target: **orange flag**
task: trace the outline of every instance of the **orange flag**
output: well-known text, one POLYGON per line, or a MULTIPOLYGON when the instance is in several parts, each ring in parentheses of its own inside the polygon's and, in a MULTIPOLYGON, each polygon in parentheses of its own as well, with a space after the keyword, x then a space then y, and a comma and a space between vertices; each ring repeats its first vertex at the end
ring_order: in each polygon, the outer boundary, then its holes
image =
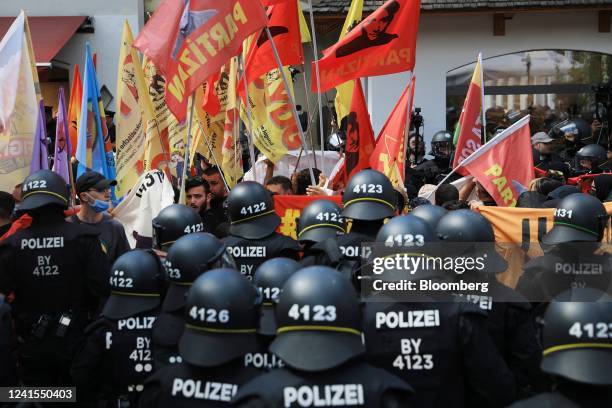
POLYGON ((71 151, 68 155, 74 156, 76 152, 78 131, 80 116, 80 112, 82 101, 83 88, 78 64, 75 65, 68 109, 69 132, 71 151))
POLYGON ((415 82, 416 78, 414 75, 391 113, 381 131, 377 140, 376 147, 370 158, 370 167, 381 172, 391 179, 396 186, 403 185, 405 174, 405 144, 406 128, 409 124, 408 112, 412 112, 415 82))
MULTIPOLYGON (((478 59, 459 120, 459 123, 455 131, 456 141, 456 151, 453 163, 453 168, 458 166, 464 160, 481 146, 481 127, 483 123, 481 113, 484 107, 482 73, 481 55, 479 54, 478 59)), ((465 176, 465 172, 461 169, 457 169, 459 173, 465 176)))
POLYGON ((232 57, 239 53, 243 42, 249 35, 265 26, 267 22, 264 8, 259 1, 245 0, 192 0, 188 2, 173 0, 165 0, 142 30, 133 45, 150 58, 166 75, 166 98, 168 107, 179 121, 185 120, 188 99, 203 82, 218 71, 232 57))
POLYGON ((531 138, 529 123, 530 117, 528 115, 509 127, 461 163, 461 167, 476 178, 494 199, 498 206, 515 207, 520 194, 529 184, 534 177, 531 138))
MULTIPOLYGON (((382 75, 412 70, 414 66, 417 34, 420 11, 420 0, 388 0, 347 34, 337 43, 324 51, 324 55, 319 62, 321 85, 320 91, 324 92, 346 81, 362 77, 382 75)), ((312 78, 312 90, 317 91, 316 79, 312 78)), ((311 72, 315 72, 314 61, 311 72)))
MULTIPOLYGON (((301 41, 297 1, 284 1, 268 8, 267 12, 268 20, 268 27, 279 53, 279 56, 283 66, 302 64, 304 60, 301 41)), ((251 47, 246 57, 246 73, 247 83, 251 83, 273 69, 278 68, 274 55, 272 46, 265 31, 262 31, 255 41, 252 41, 251 47)), ((244 85, 241 80, 240 85, 244 85)))

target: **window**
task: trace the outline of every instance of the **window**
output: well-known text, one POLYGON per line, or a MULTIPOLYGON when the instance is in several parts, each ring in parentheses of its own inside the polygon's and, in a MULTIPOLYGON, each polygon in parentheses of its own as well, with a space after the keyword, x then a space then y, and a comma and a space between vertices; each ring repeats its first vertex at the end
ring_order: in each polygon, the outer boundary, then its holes
MULTIPOLYGON (((597 117, 602 122, 607 123, 608 108, 612 101, 609 83, 612 78, 612 55, 593 52, 566 50, 535 50, 525 51, 488 58, 483 60, 487 133, 494 134, 496 128, 507 126, 513 118, 517 119, 527 114, 532 114, 531 127, 532 133, 549 130, 552 125, 568 118, 581 117, 590 123, 597 117)), ((476 62, 452 70, 447 73, 447 128, 453 130, 459 117, 476 62)))

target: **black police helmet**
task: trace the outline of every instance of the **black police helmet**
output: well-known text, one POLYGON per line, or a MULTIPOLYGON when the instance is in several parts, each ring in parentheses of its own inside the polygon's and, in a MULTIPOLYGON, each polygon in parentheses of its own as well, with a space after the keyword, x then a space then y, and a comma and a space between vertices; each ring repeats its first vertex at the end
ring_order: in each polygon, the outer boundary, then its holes
POLYGON ((183 307, 186 293, 192 283, 204 272, 221 267, 235 267, 233 260, 227 252, 224 244, 216 237, 208 233, 193 233, 181 237, 170 248, 164 262, 167 279, 170 283, 163 305, 163 311, 175 311, 183 307))
POLYGON ((327 370, 340 365, 352 358, 366 352, 361 338, 362 320, 359 300, 351 282, 334 269, 322 266, 313 266, 302 269, 291 276, 284 285, 276 306, 275 315, 278 327, 277 336, 270 346, 270 350, 277 355, 290 367, 300 370, 313 372, 327 370), (317 352, 306 352, 313 349, 317 352))
POLYGON ((248 181, 237 184, 231 191, 228 198, 228 204, 229 216, 231 223, 229 230, 230 234, 248 239, 260 239, 272 234, 280 224, 281 220, 274 211, 274 202, 271 195, 261 184, 251 181, 248 181))
POLYGON ((440 220, 436 229, 436 234, 441 241, 452 243, 478 243, 477 246, 456 248, 459 251, 469 250, 471 256, 478 257, 483 256, 486 260, 484 261, 485 267, 481 272, 492 273, 501 273, 507 269, 507 261, 494 249, 495 237, 493 229, 489 221, 482 215, 471 210, 465 209, 460 210, 451 211, 440 220))
POLYGON ((432 137, 431 144, 432 150, 431 154, 437 157, 448 157, 451 151, 442 153, 440 149, 443 143, 451 148, 452 151, 453 145, 453 135, 449 132, 445 130, 442 130, 435 133, 432 137))
POLYGON ((572 242, 596 242, 601 241, 607 221, 608 217, 605 207, 598 199, 592 196, 579 193, 575 193, 567 196, 560 201, 555 211, 553 227, 542 239, 542 243, 550 245, 572 242))
POLYGON ((448 211, 441 206, 433 205, 421 205, 414 209, 410 214, 419 218, 423 220, 428 223, 434 232, 437 225, 440 220, 448 211))
POLYGON ((343 216, 351 219, 367 221, 381 220, 395 215, 395 208, 396 198, 395 191, 389 179, 382 173, 375 170, 367 169, 359 172, 352 176, 347 185, 343 195, 343 216))
POLYGON ((171 245, 182 236, 190 233, 203 232, 204 228, 200 216, 191 208, 181 204, 172 204, 161 211, 156 218, 152 219, 153 233, 153 247, 167 252, 171 245))
POLYGON ((110 319, 116 320, 125 318, 157 308, 160 304, 163 278, 161 265, 156 255, 149 250, 134 250, 121 255, 112 266, 110 274, 110 280, 111 294, 103 308, 102 315, 110 319))
POLYGON ((422 219, 413 215, 396 216, 390 220, 380 228, 376 237, 376 242, 384 243, 386 247, 419 247, 427 243, 436 241, 434 231, 428 223, 422 219))
POLYGON ((69 194, 65 180, 57 174, 49 170, 40 170, 26 177, 22 185, 22 197, 23 201, 18 205, 18 211, 23 211, 32 210, 49 205, 56 205, 64 209, 68 208, 69 198, 69 194))
POLYGON ((233 269, 214 269, 203 274, 195 280, 187 293, 185 304, 185 329, 179 341, 179 351, 182 358, 190 364, 203 367, 212 367, 222 365, 247 353, 257 351, 258 345, 256 334, 258 323, 258 309, 259 300, 256 289, 239 272, 233 269))
POLYGON ((607 159, 607 152, 605 148, 597 144, 590 144, 585 146, 578 150, 575 157, 579 160, 589 160, 595 165, 605 162, 607 159))
POLYGON ((311 203, 303 209, 297 223, 297 239, 301 242, 321 242, 327 239, 336 237, 340 234, 344 234, 346 225, 343 217, 341 208, 333 201, 321 199, 311 203))
POLYGON ((598 386, 612 386, 612 338, 609 334, 612 326, 612 297, 598 290, 585 288, 577 288, 563 293, 550 303, 544 315, 543 340, 543 356, 541 364, 542 371, 565 378, 571 381, 598 386))
POLYGON ((268 336, 275 336, 277 328, 275 319, 273 306, 277 299, 287 279, 301 267, 299 263, 292 259, 279 257, 268 260, 259 266, 254 274, 253 283, 257 288, 263 301, 260 313, 260 320, 259 333, 268 336))

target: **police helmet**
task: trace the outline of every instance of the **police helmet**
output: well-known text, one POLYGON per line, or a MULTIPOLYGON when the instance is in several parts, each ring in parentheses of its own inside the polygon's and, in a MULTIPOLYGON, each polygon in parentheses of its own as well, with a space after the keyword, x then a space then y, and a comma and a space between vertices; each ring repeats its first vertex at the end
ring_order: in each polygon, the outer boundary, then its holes
POLYGON ((588 160, 592 162, 592 166, 596 166, 607 161, 607 152, 605 148, 597 144, 590 144, 585 146, 578 150, 575 157, 579 160, 588 160))
POLYGON ((471 210, 465 209, 448 212, 439 222, 436 229, 436 233, 440 241, 455 243, 478 243, 478 245, 455 248, 459 251, 468 251, 473 252, 472 256, 481 256, 485 257, 485 267, 481 272, 492 273, 500 273, 506 270, 508 265, 504 258, 495 250, 495 237, 493 229, 489 221, 482 215, 471 210))
POLYGON ((161 210, 157 217, 152 220, 153 232, 153 248, 167 252, 171 245, 178 239, 184 235, 197 232, 204 232, 204 227, 202 221, 199 215, 191 208, 181 204, 173 204, 161 210))
POLYGON ((341 208, 334 202, 329 200, 321 199, 311 203, 303 209, 297 223, 297 238, 299 242, 321 242, 329 238, 333 238, 345 233, 345 221, 343 217, 341 208))
POLYGON ((607 221, 608 217, 605 207, 597 198, 586 194, 579 193, 575 193, 567 196, 560 201, 555 211, 554 215, 553 228, 543 237, 542 241, 544 244, 551 245, 572 242, 596 242, 601 241, 607 221))
POLYGON ((396 216, 390 220, 380 228, 376 237, 376 242, 383 243, 389 247, 419 247, 427 243, 435 241, 435 236, 434 231, 428 223, 422 219, 413 215, 396 216))
POLYGON ((358 220, 369 221, 380 220, 394 216, 395 214, 396 195, 393 186, 388 178, 382 173, 375 170, 367 169, 359 172, 352 176, 347 185, 342 197, 343 201, 343 210, 342 215, 347 218, 358 220))
POLYGON ((22 197, 23 201, 18 205, 18 211, 22 211, 33 210, 48 205, 56 205, 65 210, 69 204, 69 195, 66 182, 61 176, 49 170, 40 170, 29 175, 24 181, 22 185, 22 197))
POLYGON ((163 278, 161 265, 156 255, 149 250, 140 250, 136 249, 128 252, 120 256, 113 264, 110 274, 110 280, 111 294, 103 308, 102 315, 110 319, 116 320, 125 318, 157 308, 160 304, 163 278))
POLYGON ((577 288, 562 293, 551 302, 544 315, 543 340, 543 357, 541 363, 541 368, 544 372, 565 378, 571 381, 581 383, 599 386, 612 386, 612 338, 609 334, 612 326, 612 297, 596 289, 582 288, 577 288))
POLYGON ((238 183, 231 191, 228 198, 228 204, 229 216, 231 223, 229 230, 230 234, 247 239, 260 239, 272 234, 281 223, 280 219, 274 210, 274 202, 271 195, 261 184, 251 181, 238 183))
POLYGON ((259 333, 268 336, 275 336, 277 328, 274 317, 274 304, 277 300, 286 280, 295 272, 300 269, 300 264, 294 260, 287 258, 280 257, 270 259, 260 265, 254 273, 253 282, 259 292, 263 302, 260 312, 260 320, 259 333))
POLYGON ((203 274, 195 280, 187 293, 185 304, 185 329, 179 341, 179 352, 183 359, 190 364, 203 367, 212 367, 221 365, 247 353, 257 351, 258 345, 256 334, 258 323, 258 313, 257 309, 260 302, 255 287, 237 271, 233 269, 214 269, 203 274))
POLYGON ((362 340, 361 312, 359 299, 350 281, 345 278, 337 271, 331 268, 322 266, 312 266, 300 270, 291 276, 286 282, 279 297, 275 312, 276 321, 278 326, 277 336, 270 346, 270 351, 277 355, 291 368, 312 372, 327 370, 338 366, 352 358, 362 354, 365 350, 362 340))
POLYGON ((193 282, 203 273, 209 270, 224 267, 236 267, 232 258, 227 252, 225 245, 216 237, 208 233, 193 233, 181 237, 170 248, 164 262, 166 277, 170 284, 162 307, 164 311, 175 311, 183 307, 186 293, 193 282))
POLYGON ((433 205, 422 205, 415 208, 410 214, 419 218, 423 220, 428 223, 431 228, 435 231, 437 225, 440 220, 448 211, 441 206, 433 205))
POLYGON ((431 144, 432 150, 431 154, 436 157, 448 158, 453 148, 453 135, 449 132, 445 130, 442 130, 435 133, 432 137, 431 144), (440 149, 443 147, 448 147, 448 151, 444 152, 440 149))

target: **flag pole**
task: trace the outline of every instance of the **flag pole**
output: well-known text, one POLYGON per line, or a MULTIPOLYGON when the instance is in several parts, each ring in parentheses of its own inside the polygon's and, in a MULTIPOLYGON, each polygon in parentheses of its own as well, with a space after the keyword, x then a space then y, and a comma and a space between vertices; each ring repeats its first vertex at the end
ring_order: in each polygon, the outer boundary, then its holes
POLYGON ((257 173, 254 149, 253 129, 252 116, 251 105, 246 76, 246 71, 245 62, 241 55, 239 57, 239 61, 242 68, 242 75, 245 92, 245 96, 246 102, 245 101, 247 115, 248 119, 249 131, 245 132, 247 136, 249 144, 249 153, 254 177, 257 181, 257 173))
POLYGON ((180 190, 179 203, 184 203, 186 199, 185 185, 187 174, 187 168, 189 165, 190 149, 192 134, 191 135, 194 111, 194 94, 189 95, 189 103, 191 104, 189 117, 188 121, 187 138, 184 155, 184 159, 183 170, 180 182, 180 190))
MULTIPOLYGON (((320 143, 321 153, 321 172, 326 175, 324 168, 325 141, 323 117, 322 100, 320 88, 320 77, 319 62, 317 40, 314 19, 312 0, 308 0, 309 6, 309 12, 312 35, 313 55, 315 66, 315 72, 317 87, 317 92, 319 116, 320 143)), ((314 148, 313 150, 313 156, 314 154, 314 148)))
MULTIPOLYGON (((306 69, 305 64, 302 64, 302 75, 304 88, 304 92, 306 100, 306 106, 308 110, 307 113, 311 112, 310 105, 309 91, 307 86, 306 77, 306 73, 305 75, 306 69)), ((312 147, 314 144, 312 133, 312 118, 310 114, 308 114, 308 125, 307 129, 309 141, 312 147)), ((318 168, 317 165, 316 155, 313 155, 315 168, 318 168)))
MULTIPOLYGON (((276 62, 279 68, 280 74, 283 80, 284 84, 290 103, 295 121, 298 129, 301 142, 307 155, 308 156, 308 147, 306 143, 305 137, 299 118, 296 107, 295 102, 287 77, 286 77, 278 51, 272 36, 268 27, 266 25, 265 31, 270 42, 276 62)), ((314 176, 313 167, 313 161, 311 157, 307 157, 309 162, 309 170, 312 186, 317 184, 314 176)), ((313 155, 314 157, 314 150, 313 155)))
POLYGON ((482 53, 479 53, 478 58, 478 62, 480 66, 481 93, 481 105, 482 123, 481 142, 481 146, 487 142, 486 127, 486 120, 484 88, 484 68, 482 62, 482 53))

